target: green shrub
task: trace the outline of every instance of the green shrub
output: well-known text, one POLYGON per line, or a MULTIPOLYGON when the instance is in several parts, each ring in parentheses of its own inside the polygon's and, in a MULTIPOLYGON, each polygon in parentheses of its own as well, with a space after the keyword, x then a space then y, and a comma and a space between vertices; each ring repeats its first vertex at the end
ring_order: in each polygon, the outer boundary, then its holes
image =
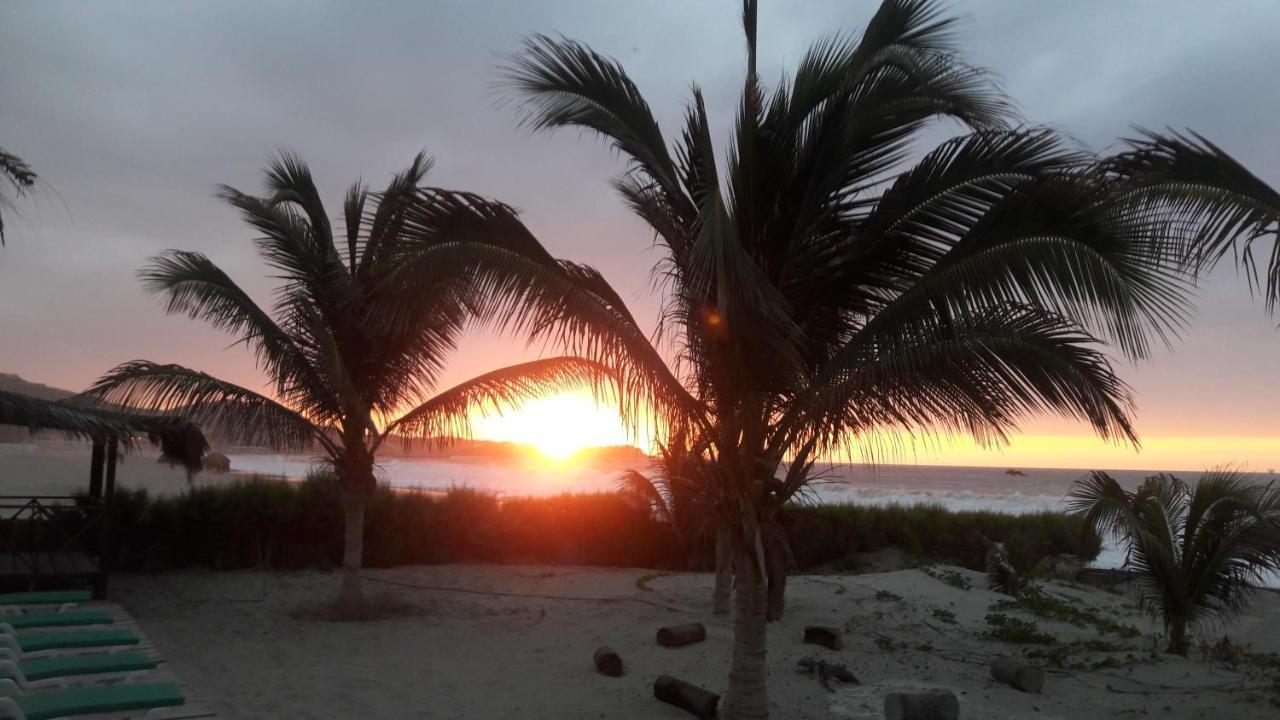
MULTIPOLYGON (((669 527, 615 493, 568 493, 556 496, 502 498, 472 489, 455 488, 443 493, 398 490, 379 486, 367 506, 365 525, 365 565, 372 567, 453 562, 501 562, 687 568, 689 560, 669 527)), ((239 568, 263 566, 281 568, 333 567, 341 563, 342 509, 340 493, 332 476, 318 472, 300 483, 267 477, 251 477, 224 484, 193 487, 177 495, 152 497, 144 491, 120 489, 115 496, 112 567, 135 570, 175 567, 239 568)), ((998 539, 1025 537, 1046 556, 1067 552, 1090 557, 1088 540, 1077 537, 1083 525, 1054 514, 1016 516, 991 513, 951 513, 936 505, 873 507, 840 505, 790 508, 784 521, 800 569, 810 568, 863 551, 898 546, 920 558, 981 566, 981 551, 969 552, 968 539, 977 532, 998 539)), ((95 545, 98 536, 92 531, 86 541, 95 545)))
POLYGON ((871 506, 847 503, 826 505, 789 507, 783 518, 798 565, 807 568, 842 562, 854 554, 894 547, 900 548, 918 560, 953 563, 974 570, 985 569, 984 537, 1005 543, 1012 564, 1024 575, 1043 558, 1068 553, 1087 561, 1096 558, 1101 548, 1101 538, 1084 520, 1061 513, 1045 512, 1019 515, 980 511, 954 512, 935 504, 871 506))
POLYGON ((1020 609, 1028 611, 1040 618, 1063 622, 1081 627, 1092 626, 1102 633, 1116 635, 1123 638, 1137 638, 1141 632, 1134 626, 1121 623, 1103 615, 1098 609, 1077 603, 1073 604, 1049 594, 1037 586, 1028 585, 1017 600, 1006 600, 995 603, 990 608, 994 610, 1007 610, 1020 609))
POLYGON ((1028 644, 1053 645, 1057 642, 1055 637, 1041 631, 1035 623, 998 613, 987 614, 985 619, 990 628, 987 632, 988 637, 1005 642, 1017 644, 1028 644))

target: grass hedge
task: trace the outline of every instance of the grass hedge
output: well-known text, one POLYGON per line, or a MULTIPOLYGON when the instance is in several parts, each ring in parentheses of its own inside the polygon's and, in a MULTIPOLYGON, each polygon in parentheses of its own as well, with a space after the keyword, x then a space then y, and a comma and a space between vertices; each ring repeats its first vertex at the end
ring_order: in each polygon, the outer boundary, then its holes
MULTIPOLYGON (((602 493, 504 498, 468 489, 453 489, 443 495, 378 488, 366 513, 365 564, 370 567, 457 562, 572 564, 680 569, 691 565, 671 529, 618 494, 602 493)), ((194 487, 178 495, 152 497, 143 490, 119 490, 115 500, 113 568, 125 570, 207 567, 224 569, 254 567, 297 568, 338 566, 341 560, 342 514, 339 493, 332 480, 317 476, 300 483, 257 477, 221 485, 194 487)), ((851 569, 856 554, 895 546, 921 562, 953 562, 979 570, 983 564, 981 535, 1006 542, 1014 563, 1025 569, 1047 556, 1067 553, 1091 560, 1101 547, 1098 537, 1077 519, 1058 513, 1015 515, 986 512, 953 512, 936 505, 866 506, 844 504, 791 508, 784 521, 799 568, 851 569)))

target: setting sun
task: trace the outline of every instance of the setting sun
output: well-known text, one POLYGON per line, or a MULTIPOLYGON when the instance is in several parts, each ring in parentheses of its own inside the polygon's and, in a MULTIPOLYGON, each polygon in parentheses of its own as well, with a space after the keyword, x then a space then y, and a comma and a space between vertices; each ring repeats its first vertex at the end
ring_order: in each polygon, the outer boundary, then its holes
POLYGON ((477 418, 473 421, 474 436, 492 440, 512 442, 531 446, 548 459, 562 461, 587 447, 628 444, 629 439, 621 420, 614 408, 606 404, 599 404, 587 393, 567 393, 533 400, 513 411, 499 415, 477 418))

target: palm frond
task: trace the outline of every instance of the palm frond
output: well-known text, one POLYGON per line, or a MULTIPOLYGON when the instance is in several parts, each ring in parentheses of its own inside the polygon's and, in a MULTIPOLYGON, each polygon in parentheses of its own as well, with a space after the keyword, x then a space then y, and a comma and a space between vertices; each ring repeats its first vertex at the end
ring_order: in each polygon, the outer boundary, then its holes
POLYGON ((1129 149, 1109 159, 1106 167, 1141 197, 1158 204, 1163 211, 1185 224, 1188 229, 1183 248, 1187 262, 1198 271, 1207 271, 1233 251, 1253 282, 1260 273, 1265 277, 1265 295, 1268 311, 1274 311, 1280 301, 1280 218, 1280 194, 1220 148, 1199 134, 1159 133, 1141 130, 1139 137, 1128 141, 1129 149), (1269 237, 1274 243, 1261 271, 1254 253, 1269 237))
POLYGON ((576 127, 593 131, 606 138, 650 177, 673 199, 680 197, 679 179, 661 131, 646 101, 618 61, 599 54, 583 44, 563 38, 534 35, 526 40, 523 50, 512 57, 504 70, 504 85, 520 100, 524 124, 535 130, 576 127))
POLYGON ((602 364, 577 357, 553 357, 517 364, 477 376, 442 392, 391 422, 382 433, 382 438, 398 435, 407 442, 469 436, 470 420, 473 413, 499 413, 518 406, 524 401, 571 389, 587 389, 607 395, 615 394, 613 371, 602 364))
MULTIPOLYGON (((15 196, 20 196, 35 185, 37 176, 28 163, 0 147, 0 175, 9 185, 15 196)), ((3 213, 0 213, 0 246, 3 246, 5 239, 4 230, 3 213)), ((0 192, 0 206, 7 206, 11 201, 4 192, 0 192)))
POLYGON ((307 450, 316 441, 332 450, 333 444, 304 416, 264 396, 206 374, 177 365, 165 365, 139 360, 121 364, 95 382, 83 396, 132 411, 185 418, 197 424, 210 435, 228 444, 265 446, 281 450, 307 450))

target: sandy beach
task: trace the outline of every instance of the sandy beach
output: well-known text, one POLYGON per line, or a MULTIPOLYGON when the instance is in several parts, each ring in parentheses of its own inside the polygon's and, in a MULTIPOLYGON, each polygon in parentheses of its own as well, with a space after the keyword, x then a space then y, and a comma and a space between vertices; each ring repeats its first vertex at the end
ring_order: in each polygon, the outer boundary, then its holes
MULTIPOLYGON (((370 595, 389 593, 415 607, 413 617, 364 623, 329 623, 294 618, 295 611, 332 596, 339 582, 336 573, 186 572, 113 577, 113 597, 126 607, 190 686, 228 718, 686 718, 690 715, 653 700, 650 689, 657 674, 672 674, 720 693, 726 681, 732 635, 729 618, 709 613, 709 575, 579 567, 446 565, 367 571, 370 595), (706 623, 707 642, 676 649, 660 648, 653 638, 658 626, 689 622, 706 623), (593 649, 607 643, 624 658, 625 676, 610 679, 593 672, 593 649)), ((1008 644, 984 637, 986 615, 1004 597, 984 589, 980 573, 942 567, 972 581, 972 589, 962 589, 916 569, 858 576, 800 576, 791 578, 786 619, 769 627, 770 709, 777 718, 880 718, 884 693, 897 689, 939 687, 957 692, 965 718, 1097 718, 1101 717, 1258 718, 1280 713, 1270 674, 1245 666, 1232 670, 1223 664, 1150 653, 1152 628, 1137 612, 1130 598, 1100 590, 1049 583, 1043 589, 1080 607, 1095 607, 1105 617, 1140 627, 1145 636, 1127 640, 1012 610, 1006 614, 1033 620, 1060 643, 1099 638, 1133 649, 1071 656, 1091 665, 1112 656, 1117 668, 1049 671, 1042 695, 1025 694, 990 679, 987 661, 1037 646, 1008 644), (825 690, 815 678, 797 672, 797 662, 806 656, 844 663, 862 683, 825 690), (845 628, 845 648, 839 652, 800 643, 804 625, 835 625, 845 628)), ((1214 633, 1247 640, 1253 653, 1280 652, 1280 595, 1261 595, 1244 618, 1214 633)))

